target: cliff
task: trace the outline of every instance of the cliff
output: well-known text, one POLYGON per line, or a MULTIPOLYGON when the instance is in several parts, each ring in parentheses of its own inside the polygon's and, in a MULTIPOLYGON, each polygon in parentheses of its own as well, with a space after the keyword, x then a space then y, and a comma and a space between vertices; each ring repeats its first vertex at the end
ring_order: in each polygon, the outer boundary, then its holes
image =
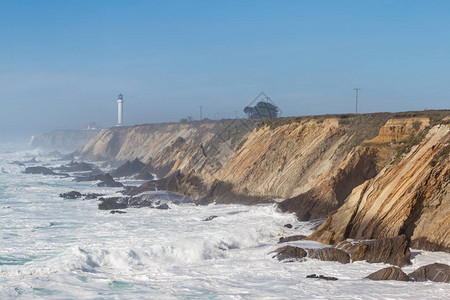
POLYGON ((54 131, 47 133, 37 135, 32 137, 30 144, 31 147, 35 148, 52 149, 56 149, 69 151, 73 151, 84 145, 91 139, 95 137, 99 132, 98 130, 54 130, 54 131))
POLYGON ((314 232, 309 238, 324 243, 332 244, 349 238, 358 239, 365 239, 389 237, 405 234, 410 237, 412 247, 417 248, 450 252, 450 155, 450 125, 442 124, 431 128, 422 141, 403 156, 397 164, 389 164, 374 178, 366 182, 354 190, 342 207, 314 232))
MULTIPOLYGON (((130 160, 136 157, 147 163, 147 169, 164 179, 161 187, 172 192, 196 198, 202 203, 254 203, 276 201, 281 210, 296 213, 301 220, 329 217, 326 222, 309 238, 327 243, 334 243, 349 238, 358 239, 388 237, 404 234, 413 241, 413 245, 418 248, 449 251, 448 218, 450 214, 448 159, 449 126, 447 117, 450 111, 427 111, 395 114, 389 113, 288 118, 269 120, 257 123, 245 120, 229 120, 218 122, 198 122, 183 124, 156 124, 105 129, 79 150, 85 159, 97 159, 130 160)), ((137 191, 145 190, 147 184, 137 191)))

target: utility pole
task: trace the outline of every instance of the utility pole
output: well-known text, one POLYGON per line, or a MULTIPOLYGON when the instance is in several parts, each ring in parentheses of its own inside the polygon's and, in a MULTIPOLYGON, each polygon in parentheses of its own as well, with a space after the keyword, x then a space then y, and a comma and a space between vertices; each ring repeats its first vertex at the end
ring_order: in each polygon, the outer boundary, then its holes
POLYGON ((355 114, 359 113, 358 112, 358 91, 362 88, 354 88, 354 89, 356 92, 356 101, 355 114))
POLYGON ((203 118, 202 117, 202 112, 203 106, 199 106, 200 110, 200 120, 201 122, 203 118))

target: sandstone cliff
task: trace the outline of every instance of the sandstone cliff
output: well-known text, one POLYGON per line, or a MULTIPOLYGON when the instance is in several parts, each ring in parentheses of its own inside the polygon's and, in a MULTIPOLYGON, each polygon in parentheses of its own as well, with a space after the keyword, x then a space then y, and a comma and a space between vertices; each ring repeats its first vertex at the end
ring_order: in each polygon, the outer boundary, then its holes
MULTIPOLYGON (((165 180, 158 182, 158 186, 172 192, 200 199, 202 203, 257 203, 263 201, 277 201, 281 211, 294 212, 301 220, 330 217, 310 238, 329 243, 341 241, 347 238, 376 238, 396 236, 402 234, 412 239, 413 246, 427 249, 448 251, 449 238, 447 225, 450 212, 448 193, 449 187, 448 154, 449 128, 445 116, 450 115, 449 111, 428 111, 397 114, 388 113, 275 119, 257 123, 244 120, 230 120, 218 122, 197 122, 185 124, 157 124, 105 129, 81 149, 80 153, 87 159, 133 160, 137 157, 148 164, 147 169, 165 180)), ((136 191, 140 192, 155 184, 148 184, 136 191)))
POLYGON ((411 238, 412 247, 431 250, 450 251, 450 159, 449 155, 450 129, 449 124, 441 124, 431 128, 420 144, 413 146, 409 152, 403 155, 398 163, 388 165, 374 178, 366 182, 354 190, 342 207, 314 232, 309 238, 328 244, 339 242, 347 238, 360 239, 390 237, 405 234, 411 238))

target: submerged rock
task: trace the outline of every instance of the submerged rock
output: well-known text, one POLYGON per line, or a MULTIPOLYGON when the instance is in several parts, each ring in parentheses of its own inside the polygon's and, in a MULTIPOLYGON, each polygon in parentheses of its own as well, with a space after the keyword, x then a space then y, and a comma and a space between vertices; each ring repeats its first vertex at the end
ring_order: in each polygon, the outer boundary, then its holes
POLYGON ((373 280, 386 280, 405 281, 409 281, 409 278, 400 268, 396 267, 388 267, 383 269, 382 269, 373 273, 372 273, 366 277, 365 278, 373 280))
POLYGON ((351 242, 347 241, 342 242, 336 245, 335 248, 343 250, 349 253, 352 260, 355 261, 365 260, 370 263, 387 263, 401 267, 410 263, 410 255, 409 242, 404 234, 393 238, 387 238, 374 240, 354 241, 351 242))
POLYGON ((68 165, 58 168, 59 170, 67 172, 79 172, 90 171, 94 170, 95 166, 92 164, 91 164, 84 162, 77 162, 71 161, 68 165))
POLYGON ((160 209, 165 210, 170 209, 170 208, 167 203, 164 203, 156 207, 156 209, 160 209))
POLYGON ((97 185, 97 186, 102 187, 125 187, 122 183, 115 181, 111 175, 107 173, 105 174, 101 173, 103 174, 98 174, 90 176, 80 177, 79 177, 74 180, 79 182, 88 181, 100 181, 97 185))
POLYGON ((292 224, 285 224, 284 227, 287 228, 291 229, 293 227, 292 224))
POLYGON ((74 199, 81 198, 82 196, 82 194, 80 192, 76 191, 72 191, 64 193, 63 193, 58 196, 61 197, 65 199, 74 199))
POLYGON ((287 245, 288 246, 281 247, 274 251, 276 254, 271 258, 277 258, 279 261, 286 260, 292 261, 299 260, 307 256, 307 253, 303 248, 291 246, 287 245))
POLYGON ((41 166, 38 166, 34 167, 28 167, 25 169, 25 173, 28 174, 37 174, 50 175, 69 176, 68 174, 60 173, 56 173, 52 170, 46 167, 41 166))
POLYGON ((308 257, 321 260, 324 261, 333 261, 343 263, 343 264, 350 263, 350 255, 346 252, 342 250, 334 248, 320 248, 316 249, 309 249, 308 252, 308 257))
POLYGON ((110 214, 125 214, 128 212, 124 211, 116 210, 112 210, 111 209, 110 214))
POLYGON ((338 278, 329 276, 319 275, 313 274, 309 274, 311 275, 307 275, 306 278, 310 278, 321 279, 329 281, 334 281, 338 280, 338 278))
POLYGON ((431 281, 438 282, 450 283, 450 266, 446 264, 439 263, 429 264, 430 265, 423 266, 417 269, 408 275, 408 276, 415 281, 421 282, 429 280, 431 281))
POLYGON ((48 168, 42 166, 38 166, 36 167, 28 167, 25 169, 25 173, 28 174, 35 174, 52 175, 58 175, 54 171, 48 168))
POLYGON ((284 237, 280 237, 278 244, 279 243, 283 243, 302 240, 307 237, 304 235, 294 235, 292 236, 284 237))
POLYGON ((104 196, 104 194, 90 193, 86 194, 84 196, 86 200, 95 199, 97 199, 99 197, 104 196))
POLYGON ((113 180, 114 181, 104 181, 97 183, 97 186, 100 187, 123 187, 125 186, 121 183, 113 180))
POLYGON ((203 221, 210 221, 218 217, 219 216, 213 215, 211 216, 210 216, 202 220, 203 221))

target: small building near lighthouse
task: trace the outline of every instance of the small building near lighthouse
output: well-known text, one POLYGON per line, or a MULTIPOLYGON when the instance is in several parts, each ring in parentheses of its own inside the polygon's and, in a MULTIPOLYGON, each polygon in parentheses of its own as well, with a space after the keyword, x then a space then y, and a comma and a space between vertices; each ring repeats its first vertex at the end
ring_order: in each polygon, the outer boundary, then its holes
POLYGON ((117 126, 122 126, 123 120, 123 95, 121 94, 119 94, 117 102, 118 104, 118 119, 117 126))

